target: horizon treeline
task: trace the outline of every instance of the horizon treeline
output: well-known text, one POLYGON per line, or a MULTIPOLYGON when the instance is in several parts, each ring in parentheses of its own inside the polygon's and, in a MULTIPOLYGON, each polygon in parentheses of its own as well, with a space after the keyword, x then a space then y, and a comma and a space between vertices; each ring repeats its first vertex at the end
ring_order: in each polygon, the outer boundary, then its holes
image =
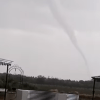
MULTIPOLYGON (((52 78, 48 77, 48 78, 44 76, 40 75, 36 76, 38 77, 30 76, 31 77, 27 76, 23 76, 23 83, 27 83, 30 84, 28 83, 35 84, 50 85, 60 86, 64 86, 72 88, 72 87, 79 88, 90 88, 90 90, 93 86, 93 80, 85 81, 82 80, 78 81, 68 79, 68 80, 61 79, 57 78, 52 78)), ((11 82, 11 80, 16 82, 20 82, 20 77, 22 76, 18 75, 14 75, 10 74, 9 76, 8 74, 8 80, 10 80, 11 82)), ((0 87, 2 87, 2 81, 5 81, 5 78, 6 74, 4 73, 0 73, 0 87)), ((96 87, 97 89, 100 88, 100 87, 99 83, 96 83, 96 87)))

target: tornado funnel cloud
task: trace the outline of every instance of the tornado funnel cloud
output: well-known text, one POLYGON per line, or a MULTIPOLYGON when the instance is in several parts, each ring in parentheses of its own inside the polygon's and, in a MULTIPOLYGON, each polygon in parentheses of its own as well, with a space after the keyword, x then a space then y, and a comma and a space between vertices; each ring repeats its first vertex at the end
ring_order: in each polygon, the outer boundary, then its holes
MULTIPOLYGON (((55 18, 59 23, 65 31, 69 37, 71 41, 76 48, 79 52, 83 58, 85 62, 86 66, 88 66, 87 63, 87 61, 82 51, 79 47, 75 36, 75 32, 74 31, 68 23, 67 18, 64 17, 64 13, 66 13, 62 11, 64 11, 61 6, 61 4, 59 0, 48 0, 48 2, 50 9, 52 13, 55 18)), ((89 67, 88 69, 88 74, 89 72, 89 67)))

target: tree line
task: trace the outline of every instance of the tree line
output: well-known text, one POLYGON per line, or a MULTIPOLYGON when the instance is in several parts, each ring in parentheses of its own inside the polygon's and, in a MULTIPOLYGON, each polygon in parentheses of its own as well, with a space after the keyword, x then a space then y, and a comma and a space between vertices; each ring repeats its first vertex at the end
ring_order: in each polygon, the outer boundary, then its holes
MULTIPOLYGON (((90 90, 93 86, 93 80, 86 81, 80 80, 81 81, 69 80, 70 79, 67 80, 56 78, 45 77, 45 76, 40 75, 36 77, 32 76, 31 77, 27 76, 23 76, 23 85, 33 84, 37 84, 50 85, 60 86, 64 86, 72 88, 72 87, 79 88, 90 88, 90 90)), ((10 79, 8 76, 8 82, 9 84, 13 82, 13 84, 17 83, 17 85, 20 81, 20 77, 22 76, 18 75, 14 75, 10 74, 9 77, 10 75, 10 79)), ((4 73, 0 73, 0 86, 1 88, 4 87, 5 78, 6 74, 4 73)), ((98 83, 96 83, 96 87, 97 89, 100 88, 100 84, 98 83)))

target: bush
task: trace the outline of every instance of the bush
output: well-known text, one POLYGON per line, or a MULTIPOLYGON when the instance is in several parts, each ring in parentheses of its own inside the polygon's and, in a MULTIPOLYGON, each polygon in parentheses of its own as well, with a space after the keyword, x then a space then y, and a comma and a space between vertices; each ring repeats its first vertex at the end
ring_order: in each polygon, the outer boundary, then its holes
POLYGON ((24 83, 23 86, 24 89, 33 90, 37 90, 38 89, 36 85, 31 84, 27 83, 24 83))

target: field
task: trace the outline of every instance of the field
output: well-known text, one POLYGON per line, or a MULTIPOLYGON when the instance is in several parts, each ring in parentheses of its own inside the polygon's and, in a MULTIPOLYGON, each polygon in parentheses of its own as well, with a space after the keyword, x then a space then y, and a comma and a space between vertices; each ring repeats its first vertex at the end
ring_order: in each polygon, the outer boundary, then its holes
MULTIPOLYGON (((85 95, 80 95, 79 97, 80 99, 78 100, 92 100, 92 96, 90 95, 83 94, 85 95)), ((94 100, 100 100, 100 96, 96 96, 95 95, 94 100)))
MULTIPOLYGON (((47 91, 51 89, 58 89, 59 92, 63 92, 68 93, 76 91, 80 94, 83 94, 92 95, 92 91, 94 91, 92 89, 82 88, 75 88, 73 87, 69 88, 71 87, 60 86, 54 85, 56 86, 52 85, 46 85, 40 84, 42 85, 36 84, 35 84, 38 88, 38 90, 42 90, 47 91)), ((100 90, 99 89, 97 90, 96 88, 95 93, 97 96, 100 95, 100 90)))
MULTIPOLYGON (((82 88, 77 88, 71 87, 73 88, 63 86, 59 86, 49 85, 50 86, 46 85, 40 85, 34 84, 36 85, 38 85, 36 86, 40 89, 38 90, 47 90, 45 91, 52 89, 58 89, 59 92, 71 93, 75 93, 76 90, 79 94, 79 98, 81 98, 78 100, 92 100, 92 89, 82 88)), ((94 100, 100 100, 100 90, 98 89, 99 90, 95 90, 95 95, 96 93, 94 100)))

